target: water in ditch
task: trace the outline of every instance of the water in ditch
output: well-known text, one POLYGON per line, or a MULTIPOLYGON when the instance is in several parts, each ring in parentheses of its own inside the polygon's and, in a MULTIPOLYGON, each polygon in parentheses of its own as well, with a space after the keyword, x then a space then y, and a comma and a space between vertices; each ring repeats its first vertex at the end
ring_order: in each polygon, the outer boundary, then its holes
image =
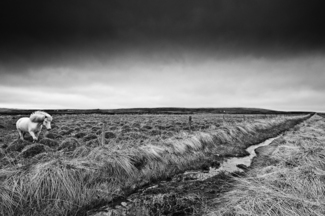
POLYGON ((251 164, 253 159, 256 155, 255 150, 256 149, 260 147, 269 145, 274 140, 279 137, 275 137, 266 140, 263 142, 259 144, 248 147, 246 150, 249 154, 249 156, 243 157, 234 157, 228 158, 219 165, 221 166, 217 168, 211 167, 209 168, 209 172, 193 171, 188 171, 184 173, 184 177, 185 175, 193 180, 204 180, 208 178, 212 177, 222 172, 232 173, 237 172, 243 172, 245 171, 241 168, 237 166, 241 165, 243 167, 249 167, 251 164))

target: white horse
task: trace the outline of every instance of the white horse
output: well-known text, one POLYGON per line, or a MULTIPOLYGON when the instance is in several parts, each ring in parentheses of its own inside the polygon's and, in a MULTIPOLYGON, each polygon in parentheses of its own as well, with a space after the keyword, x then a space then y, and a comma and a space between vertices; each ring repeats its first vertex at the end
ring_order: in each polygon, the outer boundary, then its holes
POLYGON ((32 136, 33 140, 33 142, 37 141, 43 125, 45 126, 47 130, 51 130, 51 122, 53 119, 48 113, 41 111, 37 111, 33 113, 32 113, 28 119, 28 117, 24 117, 19 119, 16 124, 17 129, 21 140, 24 140, 24 135, 27 131, 32 136))

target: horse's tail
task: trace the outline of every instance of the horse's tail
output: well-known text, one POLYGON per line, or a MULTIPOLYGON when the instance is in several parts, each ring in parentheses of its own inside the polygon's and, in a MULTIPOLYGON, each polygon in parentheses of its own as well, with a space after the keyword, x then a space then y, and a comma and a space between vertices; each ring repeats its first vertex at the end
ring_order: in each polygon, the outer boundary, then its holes
POLYGON ((21 118, 17 120, 16 125, 17 131, 19 129, 19 125, 22 118, 21 118))

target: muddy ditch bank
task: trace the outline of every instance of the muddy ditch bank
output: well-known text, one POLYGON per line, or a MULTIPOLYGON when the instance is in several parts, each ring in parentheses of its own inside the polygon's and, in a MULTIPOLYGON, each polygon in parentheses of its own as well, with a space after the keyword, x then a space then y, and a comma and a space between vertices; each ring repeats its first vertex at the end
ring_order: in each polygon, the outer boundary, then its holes
POLYGON ((265 167, 274 164, 278 163, 280 161, 277 161, 271 158, 270 158, 269 154, 270 156, 278 147, 279 146, 286 142, 282 136, 280 136, 274 140, 270 145, 260 147, 255 150, 257 157, 253 158, 251 165, 251 168, 265 167))
POLYGON ((246 150, 248 155, 243 157, 232 157, 220 158, 209 166, 207 169, 191 170, 176 175, 172 178, 158 182, 149 184, 140 188, 126 196, 117 198, 112 202, 100 207, 88 211, 85 215, 101 216, 114 215, 132 215, 136 216, 145 215, 202 215, 205 206, 213 199, 219 196, 223 193, 231 190, 233 181, 233 176, 237 176, 243 175, 257 155, 266 155, 280 144, 283 139, 281 134, 275 137, 270 138, 258 144, 250 146, 246 150))

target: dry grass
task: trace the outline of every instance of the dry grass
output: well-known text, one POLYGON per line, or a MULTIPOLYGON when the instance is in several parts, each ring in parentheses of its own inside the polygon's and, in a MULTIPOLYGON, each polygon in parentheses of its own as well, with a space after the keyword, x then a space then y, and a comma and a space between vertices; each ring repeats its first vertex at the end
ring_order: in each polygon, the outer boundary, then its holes
POLYGON ((197 203, 202 203, 201 197, 194 194, 189 194, 186 196, 174 193, 170 193, 166 194, 157 194, 139 201, 139 202, 133 204, 131 208, 133 212, 135 209, 139 209, 146 210, 137 215, 155 215, 160 216, 167 215, 173 212, 177 214, 178 212, 182 215, 186 214, 187 215, 197 215, 201 211, 197 203))
POLYGON ((7 186, 6 186, 1 183, 0 184, 0 215, 14 215, 14 209, 18 207, 19 205, 19 200, 22 195, 16 192, 13 192, 12 189, 7 186))
POLYGON ((0 196, 4 200, 6 215, 14 215, 23 212, 27 215, 65 215, 82 207, 101 200, 109 201, 117 194, 122 196, 124 188, 134 188, 156 179, 165 178, 188 169, 197 168, 211 159, 213 155, 217 154, 221 156, 245 149, 249 145, 257 143, 274 136, 286 130, 307 118, 299 116, 290 118, 280 118, 256 122, 247 122, 209 131, 205 133, 199 132, 192 134, 183 134, 184 139, 168 139, 162 143, 119 150, 110 146, 100 146, 91 150, 87 148, 78 148, 76 152, 71 154, 76 158, 54 159, 44 162, 21 167, 16 166, 0 170, 0 176, 6 173, 6 177, 2 184, 4 194, 0 196), (228 146, 218 148, 222 144, 228 146), (6 189, 10 188, 7 196, 6 189))
POLYGON ((210 211, 209 215, 250 215, 254 216, 265 215, 285 216, 308 215, 325 215, 325 147, 323 144, 325 140, 325 121, 316 117, 302 124, 300 131, 296 128, 285 135, 285 142, 269 157, 278 163, 267 166, 260 166, 258 165, 243 178, 237 178, 234 189, 223 196, 215 200, 214 208, 210 211))

